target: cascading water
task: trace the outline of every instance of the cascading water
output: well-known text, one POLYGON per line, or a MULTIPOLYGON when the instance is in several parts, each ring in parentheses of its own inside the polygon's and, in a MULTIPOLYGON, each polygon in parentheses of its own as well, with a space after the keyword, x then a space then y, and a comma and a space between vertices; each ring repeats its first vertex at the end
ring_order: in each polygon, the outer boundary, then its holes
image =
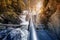
POLYGON ((29 33, 27 29, 28 29, 28 24, 29 22, 24 19, 26 18, 26 14, 25 13, 23 13, 19 17, 22 22, 19 25, 21 25, 21 27, 18 28, 18 27, 17 28, 13 28, 18 25, 15 25, 15 26, 13 24, 10 25, 10 24, 2 24, 2 25, 5 25, 4 28, 5 26, 8 26, 8 28, 7 29, 5 28, 5 30, 2 30, 0 31, 0 40, 28 40, 29 33), (9 27, 9 26, 11 26, 9 27), (14 27, 13 26, 14 26, 14 27))
POLYGON ((30 26, 31 36, 31 40, 38 40, 37 37, 34 25, 32 20, 32 16, 31 14, 30 26))
MULTIPOLYGON (((27 39, 29 35, 28 29, 27 31, 28 27, 28 22, 25 21, 25 15, 21 15, 20 18, 21 16, 20 20, 22 20, 22 24, 21 22, 22 27, 20 28, 16 28, 10 27, 4 30, 0 31, 0 36, 1 40, 37 40, 37 37, 35 29, 33 23, 32 19, 32 15, 30 16, 31 20, 30 21, 30 26, 31 34, 30 37, 31 35, 32 39, 27 39)), ((9 26, 10 26, 10 25, 6 24, 9 26)), ((11 25, 11 26, 12 26, 13 25, 11 25)))

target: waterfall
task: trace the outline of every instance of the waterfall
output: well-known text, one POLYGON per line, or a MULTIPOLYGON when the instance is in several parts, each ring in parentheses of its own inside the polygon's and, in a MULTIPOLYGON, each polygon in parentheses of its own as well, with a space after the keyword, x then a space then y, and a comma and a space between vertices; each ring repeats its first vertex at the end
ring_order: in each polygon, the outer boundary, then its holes
POLYGON ((30 40, 37 40, 37 37, 34 25, 32 19, 32 18, 31 16, 30 24, 31 36, 32 39, 30 40))

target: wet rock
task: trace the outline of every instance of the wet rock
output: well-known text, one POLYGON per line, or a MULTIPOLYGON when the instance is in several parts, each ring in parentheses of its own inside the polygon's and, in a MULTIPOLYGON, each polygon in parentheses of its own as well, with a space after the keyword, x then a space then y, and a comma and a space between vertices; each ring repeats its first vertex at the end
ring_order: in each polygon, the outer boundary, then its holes
POLYGON ((58 7, 57 8, 57 9, 55 13, 51 16, 49 20, 51 22, 48 22, 49 29, 55 33, 55 35, 56 33, 59 39, 60 37, 60 6, 58 7))
POLYGON ((0 0, 0 21, 1 23, 5 23, 6 24, 7 23, 8 24, 8 23, 12 23, 12 24, 19 24, 20 20, 19 20, 19 15, 22 12, 21 7, 18 7, 18 4, 17 1, 15 2, 15 0, 14 0, 14 3, 13 0, 0 0), (12 3, 13 2, 13 3, 12 3))

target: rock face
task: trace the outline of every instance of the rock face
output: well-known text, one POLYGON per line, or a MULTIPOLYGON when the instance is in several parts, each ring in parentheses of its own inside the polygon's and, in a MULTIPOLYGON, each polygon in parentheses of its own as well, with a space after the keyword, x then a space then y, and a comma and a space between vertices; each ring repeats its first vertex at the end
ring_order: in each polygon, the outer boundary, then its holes
POLYGON ((58 7, 57 8, 57 9, 55 13, 51 16, 48 23, 49 29, 53 31, 53 32, 57 34, 57 37, 58 35, 60 39, 60 6, 58 7))
POLYGON ((0 22, 3 23, 7 23, 5 21, 10 21, 8 23, 17 24, 18 23, 19 25, 19 21, 20 21, 18 17, 20 14, 21 13, 23 12, 21 11, 27 9, 29 5, 28 4, 30 3, 25 3, 29 0, 24 1, 26 0, 0 0, 0 22))
MULTIPOLYGON (((43 4, 43 9, 42 7, 43 11, 44 12, 40 13, 39 18, 40 18, 40 22, 38 23, 43 24, 45 25, 45 29, 49 29, 57 35, 60 35, 60 0, 45 0, 43 4)), ((59 37, 60 39, 60 36, 59 37)))
MULTIPOLYGON (((5 23, 6 24, 10 23, 15 24, 19 24, 20 21, 18 17, 19 15, 22 11, 18 1, 19 1, 21 0, 16 1, 18 0, 0 0, 0 23, 5 23), (19 6, 18 7, 18 5, 19 5, 19 6)), ((23 5, 22 2, 21 4, 23 5)))

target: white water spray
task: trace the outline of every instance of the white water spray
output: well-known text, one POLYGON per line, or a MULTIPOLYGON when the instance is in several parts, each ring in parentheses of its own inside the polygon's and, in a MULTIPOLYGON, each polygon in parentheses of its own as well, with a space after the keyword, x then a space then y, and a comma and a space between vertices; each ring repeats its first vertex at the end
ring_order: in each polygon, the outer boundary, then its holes
MULTIPOLYGON (((37 40, 37 36, 36 33, 33 22, 32 17, 32 13, 30 13, 30 17, 31 21, 30 19, 30 25, 31 35, 32 39, 30 40, 37 40)), ((20 28, 27 29, 28 29, 28 24, 26 20, 25 21, 26 15, 25 14, 24 15, 20 15, 20 20, 21 18, 22 22, 20 25, 25 25, 27 26, 23 26, 20 28)), ((25 11, 23 12, 25 13, 25 11)), ((27 34, 26 36, 28 36, 27 34)), ((25 32, 25 34, 26 34, 26 33, 25 32)), ((22 37, 22 39, 23 39, 23 38, 22 37)), ((25 38, 25 40, 26 40, 26 39, 25 38)))
POLYGON ((32 34, 31 32, 32 36, 31 34, 32 37, 32 40, 37 40, 37 37, 36 32, 34 26, 32 19, 32 15, 31 14, 30 26, 31 30, 32 34))

